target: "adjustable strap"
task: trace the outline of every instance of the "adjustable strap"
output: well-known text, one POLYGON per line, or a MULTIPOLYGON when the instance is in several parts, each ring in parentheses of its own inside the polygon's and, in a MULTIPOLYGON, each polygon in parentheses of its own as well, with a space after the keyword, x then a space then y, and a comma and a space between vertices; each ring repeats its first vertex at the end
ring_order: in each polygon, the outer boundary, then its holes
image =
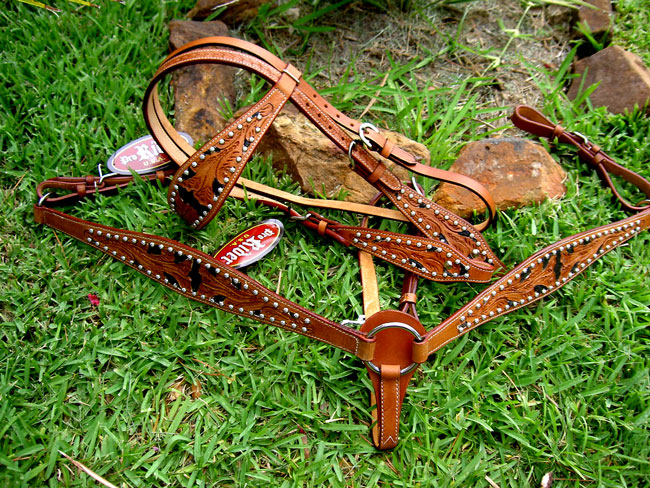
MULTIPOLYGON (((362 130, 358 122, 353 123, 333 108, 304 81, 296 70, 257 46, 235 39, 217 37, 191 43, 171 54, 162 64, 146 92, 144 105, 145 119, 154 137, 162 148, 180 165, 185 165, 188 158, 199 165, 191 148, 175 131, 164 115, 157 98, 156 85, 165 75, 182 66, 200 63, 221 63, 241 67, 256 73, 272 83, 278 83, 281 77, 288 77, 297 83, 290 96, 292 101, 317 127, 354 160, 354 170, 368 180, 388 197, 398 208, 400 212, 429 238, 442 240, 469 258, 480 259, 495 267, 501 264, 475 227, 427 199, 419 196, 412 199, 404 197, 406 187, 389 171, 385 169, 359 144, 340 128, 362 130)), ((194 212, 190 211, 186 217, 197 229, 206 224, 216 211, 217 205, 204 202, 194 212)), ((465 177, 422 166, 428 175, 464 186, 471 190, 479 184, 465 177)), ((227 183, 220 187, 224 198, 229 192, 227 183)), ((207 184, 200 182, 199 187, 208 196, 207 184)), ((238 165, 226 167, 235 169, 233 176, 241 171, 238 165)), ((192 176, 192 169, 185 166, 186 176, 192 176)), ((215 140, 229 141, 222 133, 215 140)), ((205 147, 198 152, 205 155, 205 147)), ((231 181, 235 178, 223 175, 231 181)))
POLYGON ((638 212, 644 210, 649 205, 634 205, 624 198, 619 192, 610 178, 610 173, 620 177, 629 183, 635 186, 650 200, 650 182, 637 173, 618 164, 598 146, 592 143, 584 136, 576 132, 570 132, 564 129, 561 125, 553 123, 536 110, 527 106, 517 106, 511 118, 514 124, 519 128, 541 137, 556 139, 560 142, 570 144, 577 148, 580 158, 595 169, 600 178, 603 185, 611 190, 615 198, 620 202, 623 209, 628 212, 638 212))

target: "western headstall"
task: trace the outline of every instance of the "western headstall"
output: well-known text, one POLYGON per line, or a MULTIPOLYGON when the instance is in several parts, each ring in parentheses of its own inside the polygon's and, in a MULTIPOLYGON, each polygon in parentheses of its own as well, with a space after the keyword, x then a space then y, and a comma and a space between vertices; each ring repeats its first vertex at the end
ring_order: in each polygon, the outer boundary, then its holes
POLYGON ((650 202, 632 205, 617 192, 610 179, 610 173, 622 177, 650 198, 650 181, 621 166, 583 136, 552 123, 531 107, 517 106, 511 119, 518 127, 535 135, 575 146, 582 160, 591 165, 631 217, 573 235, 538 251, 494 282, 451 316, 429 331, 420 323, 415 308, 417 280, 488 282, 502 265, 481 235, 496 213, 494 202, 484 187, 470 178, 419 163, 416 158, 384 137, 373 125, 352 120, 335 109, 304 81, 299 70, 252 43, 225 37, 211 37, 190 43, 170 54, 158 69, 144 96, 144 115, 151 134, 179 168, 174 171, 159 171, 142 178, 169 184, 168 203, 193 229, 201 229, 213 219, 228 197, 247 198, 282 210, 319 234, 359 249, 366 319, 359 330, 331 320, 286 299, 240 271, 197 249, 164 237, 110 227, 77 218, 51 208, 75 202, 87 196, 110 193, 129 184, 134 177, 116 175, 75 178, 59 177, 42 182, 37 189, 39 200, 34 209, 36 221, 52 227, 86 243, 178 293, 201 303, 331 344, 363 360, 373 383, 372 403, 376 405, 372 439, 378 449, 390 449, 398 443, 400 410, 408 383, 419 365, 444 345, 484 323, 541 299, 582 273, 592 263, 650 226, 650 202), (352 168, 391 201, 397 211, 377 206, 299 197, 240 177, 261 139, 286 102, 290 101, 350 158, 352 168), (184 140, 165 117, 157 92, 158 82, 180 67, 204 63, 221 63, 254 72, 273 86, 265 96, 196 151, 184 140), (375 152, 414 173, 465 187, 485 202, 490 217, 476 227, 425 197, 417 185, 404 184, 371 154, 375 152), (376 282, 371 255, 407 270, 399 310, 379 311, 376 282), (303 216, 294 209, 295 205, 334 209, 408 222, 417 230, 413 235, 369 229, 365 221, 359 226, 344 225, 312 211, 303 216))

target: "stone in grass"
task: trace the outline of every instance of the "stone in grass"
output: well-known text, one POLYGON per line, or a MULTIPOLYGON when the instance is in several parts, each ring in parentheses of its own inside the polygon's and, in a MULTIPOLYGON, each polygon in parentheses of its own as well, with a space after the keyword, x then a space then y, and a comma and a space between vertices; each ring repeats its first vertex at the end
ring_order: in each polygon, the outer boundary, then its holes
MULTIPOLYGON (((314 190, 320 194, 329 197, 334 197, 344 190, 347 194, 345 199, 352 202, 367 203, 379 192, 350 168, 347 154, 341 150, 303 115, 290 105, 286 105, 280 113, 265 136, 261 140, 259 150, 262 154, 271 156, 274 168, 286 171, 301 187, 304 192, 313 194, 314 190)), ((431 157, 426 147, 407 138, 400 134, 382 130, 383 133, 399 146, 422 159, 423 164, 427 164, 431 157)), ((408 180, 408 172, 403 168, 377 155, 400 180, 408 180)))
POLYGON ((271 3, 271 0, 198 0, 194 8, 188 13, 188 17, 194 19, 202 19, 206 18, 216 10, 224 6, 227 8, 219 17, 219 19, 230 25, 245 22, 251 20, 256 17, 260 6, 266 3, 271 3))
POLYGON ((575 72, 584 76, 574 79, 568 93, 569 99, 574 99, 578 96, 581 85, 584 90, 595 83, 600 84, 589 97, 594 106, 603 106, 613 113, 622 113, 633 110, 635 106, 647 110, 650 99, 650 72, 639 56, 625 50, 619 46, 613 45, 589 57, 576 62, 574 68, 575 72))
MULTIPOLYGON (((489 191, 499 209, 515 208, 536 204, 550 198, 560 198, 566 191, 564 183, 567 174, 540 145, 518 138, 495 138, 468 143, 462 150, 450 170, 470 177, 482 183, 489 191)), ((443 182, 434 193, 434 201, 462 217, 470 217, 476 210, 481 216, 486 209, 481 200, 470 192, 458 186, 443 182)))
MULTIPOLYGON (((601 40, 609 35, 612 25, 612 5, 610 0, 586 0, 587 5, 582 5, 579 9, 577 15, 577 23, 581 24, 597 39, 601 40)), ((579 29, 578 34, 580 35, 579 29)))
MULTIPOLYGON (((174 90, 175 128, 190 134, 195 141, 206 142, 225 126, 225 121, 220 114, 224 100, 234 107, 236 93, 234 86, 236 69, 228 66, 215 64, 203 64, 182 68, 174 72, 172 76, 172 83, 174 90)), ((205 37, 214 36, 229 36, 229 31, 225 24, 219 21, 209 22, 180 21, 176 20, 169 23, 170 37, 170 46, 173 51, 189 42, 205 37)))

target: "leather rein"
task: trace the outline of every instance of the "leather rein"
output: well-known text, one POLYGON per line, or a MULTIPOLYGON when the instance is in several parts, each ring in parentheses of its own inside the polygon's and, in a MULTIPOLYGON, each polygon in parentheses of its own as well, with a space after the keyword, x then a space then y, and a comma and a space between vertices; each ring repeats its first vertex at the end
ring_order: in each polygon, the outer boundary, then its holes
POLYGON ((535 135, 575 146, 582 160, 594 167, 601 179, 632 217, 567 237, 535 253, 493 283, 447 319, 428 331, 419 321, 415 307, 418 278, 442 282, 463 281, 488 283, 502 265, 481 234, 496 214, 495 204, 484 186, 470 178, 419 163, 416 158, 384 137, 374 126, 352 120, 336 110, 302 79, 300 71, 254 44, 225 36, 197 40, 170 54, 161 64, 144 96, 144 116, 152 135, 178 167, 141 177, 168 185, 168 204, 194 229, 202 229, 215 217, 228 196, 252 200, 281 210, 319 234, 359 250, 366 317, 360 329, 330 320, 275 293, 246 274, 197 249, 164 237, 115 228, 79 219, 52 208, 98 194, 110 194, 134 181, 132 176, 90 176, 79 178, 55 178, 42 182, 36 190, 40 201, 34 206, 35 220, 79 239, 172 290, 200 303, 326 342, 364 360, 375 390, 371 402, 376 405, 372 440, 378 449, 389 449, 398 444, 400 410, 408 383, 418 366, 441 347, 478 326, 538 300, 566 284, 595 261, 650 226, 650 207, 645 200, 640 207, 624 200, 611 183, 610 173, 624 178, 650 198, 650 182, 620 165, 580 134, 567 131, 528 107, 517 107, 511 119, 517 126, 535 135), (397 210, 370 205, 300 197, 240 177, 263 135, 289 100, 340 149, 348 154, 353 170, 376 188, 397 210), (217 63, 240 67, 261 76, 273 86, 270 91, 198 150, 186 143, 166 118, 156 90, 158 83, 171 72, 187 65, 217 63), (377 153, 416 174, 460 185, 475 193, 486 205, 490 217, 476 227, 425 197, 417 186, 404 184, 371 153, 377 153), (407 270, 399 310, 379 311, 372 256, 407 270), (312 211, 302 216, 293 205, 333 209, 407 222, 417 231, 412 235, 367 228, 366 220, 360 226, 344 225, 312 211))

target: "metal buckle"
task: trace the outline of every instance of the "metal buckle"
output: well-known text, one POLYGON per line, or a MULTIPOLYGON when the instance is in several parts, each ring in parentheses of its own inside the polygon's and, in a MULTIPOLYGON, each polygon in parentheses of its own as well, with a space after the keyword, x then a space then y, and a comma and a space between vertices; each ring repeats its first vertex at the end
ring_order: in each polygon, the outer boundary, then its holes
MULTIPOLYGON (((401 322, 387 322, 379 325, 367 333, 367 337, 371 338, 381 331, 387 329, 398 328, 406 330, 412 334, 415 338, 416 342, 422 342, 424 338, 416 329, 409 325, 401 322)), ((405 375, 417 367, 418 363, 414 362, 400 370, 400 375, 405 375)), ((373 371, 379 375, 381 372, 380 368, 370 361, 366 361, 366 365, 373 371)))
POLYGON ((104 179, 109 177, 116 176, 119 174, 115 172, 114 172, 106 174, 103 174, 102 167, 102 163, 99 163, 97 167, 99 179, 99 181, 94 183, 96 189, 99 183, 100 186, 102 184, 104 179))
POLYGON ((340 322, 341 325, 362 325, 364 324, 366 320, 366 316, 364 315, 360 315, 358 319, 354 320, 351 320, 347 319, 340 322))
POLYGON ((348 149, 349 167, 350 169, 354 169, 356 163, 355 162, 352 156, 352 151, 354 147, 358 142, 358 140, 352 140, 350 144, 348 149))
POLYGON ((299 216, 289 216, 289 219, 293 221, 305 221, 311 218, 312 217, 312 213, 308 213, 303 216, 297 215, 299 216))
POLYGON ((591 144, 588 138, 583 134, 577 131, 573 131, 572 134, 579 137, 583 142, 584 145, 590 146, 591 144))
POLYGON ((379 129, 371 123, 361 123, 358 132, 358 134, 365 146, 372 150, 372 143, 365 135, 364 130, 367 129, 372 130, 379 133, 379 129))
POLYGON ((51 195, 51 192, 48 192, 42 196, 39 200, 38 202, 38 206, 42 206, 43 202, 51 195))

